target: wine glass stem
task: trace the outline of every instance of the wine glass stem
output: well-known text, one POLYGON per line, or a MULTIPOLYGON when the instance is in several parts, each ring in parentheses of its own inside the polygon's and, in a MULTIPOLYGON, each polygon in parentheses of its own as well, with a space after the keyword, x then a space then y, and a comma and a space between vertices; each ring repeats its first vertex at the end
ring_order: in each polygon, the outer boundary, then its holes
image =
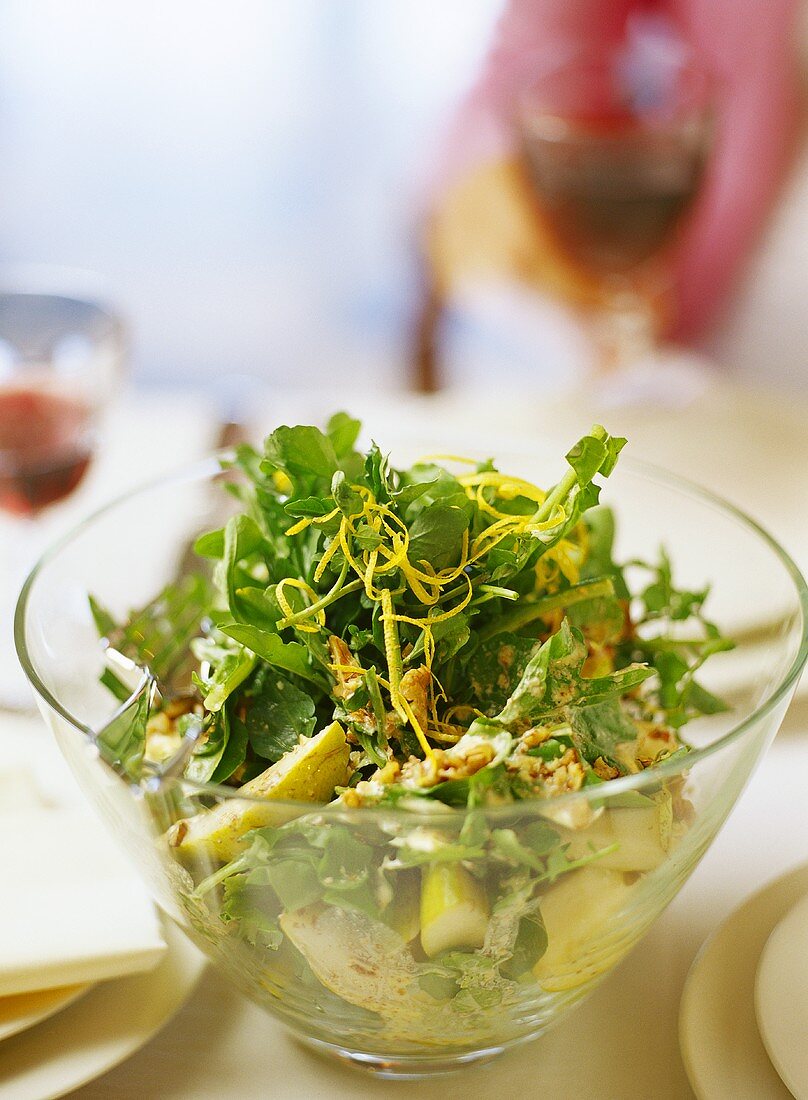
POLYGON ((38 525, 36 517, 3 517, 0 529, 0 561, 2 565, 2 581, 0 585, 0 710, 33 711, 33 699, 15 652, 14 645, 13 623, 18 595, 26 576, 33 566, 41 550, 38 525))
POLYGON ((594 334, 597 352, 595 372, 604 375, 624 370, 651 356, 656 345, 656 319, 653 306, 645 295, 630 287, 618 286, 608 290, 605 306, 596 317, 594 334))

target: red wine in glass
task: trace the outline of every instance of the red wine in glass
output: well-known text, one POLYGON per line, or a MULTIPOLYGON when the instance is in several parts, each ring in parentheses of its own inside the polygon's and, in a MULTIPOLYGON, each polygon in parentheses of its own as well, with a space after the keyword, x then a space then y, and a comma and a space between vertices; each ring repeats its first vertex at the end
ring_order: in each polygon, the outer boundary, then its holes
POLYGON ((0 388, 0 508, 15 516, 30 517, 71 494, 85 476, 92 454, 92 412, 88 406, 68 396, 34 388, 0 388))
POLYGON ((628 274, 658 254, 668 241, 701 185, 706 158, 706 144, 688 128, 653 131, 627 117, 607 116, 572 119, 546 118, 534 120, 525 133, 525 156, 533 188, 551 234, 569 258, 596 276, 628 274))

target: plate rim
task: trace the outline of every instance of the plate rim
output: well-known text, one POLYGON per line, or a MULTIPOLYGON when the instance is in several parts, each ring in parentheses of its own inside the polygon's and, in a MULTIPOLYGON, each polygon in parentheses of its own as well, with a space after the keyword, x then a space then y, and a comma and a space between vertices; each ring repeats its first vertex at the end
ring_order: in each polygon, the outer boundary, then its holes
MULTIPOLYGON (((174 922, 161 913, 161 921, 168 949, 158 965, 152 971, 97 984, 75 1003, 42 1024, 52 1032, 46 1038, 50 1054, 43 1056, 41 1046, 22 1052, 21 1064, 4 1077, 0 1062, 0 1100, 56 1100, 97 1079, 127 1060, 159 1032, 177 1013, 193 993, 207 965, 207 959, 174 922), (68 1047, 66 1056, 61 1042, 81 1025, 81 1011, 91 1013, 98 998, 118 997, 130 1004, 133 985, 144 1004, 160 982, 169 979, 173 982, 165 1010, 143 1030, 127 1028, 127 1019, 122 1017, 121 1036, 110 1049, 102 1044, 96 1054, 78 1062, 72 1072, 68 1047), (33 1074, 39 1078, 43 1063, 54 1063, 54 1081, 43 1094, 41 1079, 38 1092, 31 1091, 32 1080, 26 1089, 25 1078, 33 1074), (56 1081, 60 1060, 65 1060, 60 1079, 56 1081)), ((3 1055, 14 1054, 14 1047, 33 1042, 33 1032, 27 1031, 16 1035, 3 1044, 3 1055)))
MULTIPOLYGON (((789 1060, 782 1057, 783 1044, 776 1041, 776 1029, 771 1026, 772 1014, 764 1003, 769 998, 764 989, 766 967, 772 963, 772 952, 793 922, 796 923, 799 917, 804 925, 808 920, 808 890, 804 895, 796 902, 773 928, 760 955, 755 978, 755 1013, 762 1042, 773 1065, 788 1089, 797 1097, 808 1095, 808 1085, 803 1081, 797 1081, 792 1074, 789 1060)), ((773 985, 770 980, 769 989, 773 985)))
MULTIPOLYGON (((732 1087, 719 1094, 707 1089, 703 1072, 704 1059, 695 1058, 691 1037, 695 1032, 703 1037, 706 1033, 714 1040, 719 1040, 720 1036, 715 1028, 695 1027, 696 987, 699 980, 703 980, 713 954, 727 935, 731 935, 733 923, 743 926, 744 919, 753 920, 756 911, 765 910, 767 903, 775 912, 773 920, 765 919, 766 926, 760 948, 750 959, 747 955, 747 965, 736 969, 740 981, 745 981, 751 970, 752 986, 749 1005, 744 1004, 737 999, 732 1002, 736 1018, 747 1008, 760 1043, 760 1051, 776 1080, 781 1084, 784 1098, 792 1096, 769 1058, 758 1031, 754 1005, 754 980, 761 953, 771 931, 808 890, 808 863, 803 863, 791 868, 763 885, 733 908, 707 938, 696 955, 685 980, 680 1001, 678 1028, 679 1047, 684 1066, 693 1091, 702 1100, 744 1100, 732 1087)), ((747 1055, 753 1053, 744 1045, 747 1055)))
POLYGON ((12 995, 0 998, 0 1003, 17 998, 40 997, 50 998, 47 1002, 47 1007, 38 1011, 31 1012, 10 1024, 0 1023, 0 1042, 7 1040, 50 1018, 57 1013, 67 1008, 79 998, 89 992, 96 983, 90 982, 12 995))

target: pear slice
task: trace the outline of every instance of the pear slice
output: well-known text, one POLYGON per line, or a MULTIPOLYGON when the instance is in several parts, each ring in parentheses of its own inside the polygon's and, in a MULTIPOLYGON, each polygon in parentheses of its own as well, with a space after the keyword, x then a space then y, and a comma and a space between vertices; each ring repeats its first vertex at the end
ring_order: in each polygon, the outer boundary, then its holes
POLYGON ((608 970, 620 960, 634 942, 629 933, 616 935, 617 923, 613 918, 628 901, 635 886, 626 885, 622 874, 593 864, 567 874, 541 898, 540 912, 548 937, 547 950, 534 967, 534 974, 543 988, 549 991, 558 991, 576 988, 608 970))
POLYGON ((447 950, 461 948, 479 949, 483 946, 490 916, 487 897, 480 883, 467 871, 457 863, 437 863, 423 868, 420 909, 421 925, 421 944, 426 955, 431 958, 447 950))
POLYGON ((467 1044, 474 1033, 475 1018, 467 1014, 459 1018, 446 1005, 439 1011, 439 1003, 421 988, 419 980, 424 971, 400 936, 388 926, 357 911, 316 904, 280 915, 279 923, 286 937, 303 956, 316 977, 325 987, 345 1001, 380 1015, 385 1026, 374 1034, 390 1044, 415 1042, 445 1047, 467 1044))
POLYGON ((266 799, 266 803, 244 799, 227 799, 211 809, 175 823, 166 834, 168 843, 186 863, 219 861, 228 862, 246 848, 245 834, 254 829, 270 825, 278 825, 296 816, 298 811, 290 807, 273 805, 273 801, 326 802, 331 799, 335 787, 348 781, 349 748, 342 725, 335 722, 318 734, 304 741, 288 752, 277 762, 242 787, 239 791, 253 799, 266 799))
POLYGON ((569 838, 568 856, 573 859, 579 859, 612 846, 615 850, 597 858, 598 866, 625 872, 645 872, 653 870, 665 859, 666 853, 663 847, 660 831, 660 820, 658 807, 654 805, 640 808, 618 808, 608 809, 586 829, 565 834, 564 839, 569 838))
POLYGON ((390 903, 384 911, 383 916, 384 923, 400 935, 403 941, 408 944, 417 937, 420 931, 420 888, 418 871, 398 871, 393 881, 394 894, 390 903))
POLYGON ((387 1017, 418 1017, 430 1000, 414 984, 419 972, 418 966, 402 938, 388 926, 361 913, 330 906, 313 905, 282 914, 279 922, 283 932, 301 953, 320 982, 346 1001, 387 1017))

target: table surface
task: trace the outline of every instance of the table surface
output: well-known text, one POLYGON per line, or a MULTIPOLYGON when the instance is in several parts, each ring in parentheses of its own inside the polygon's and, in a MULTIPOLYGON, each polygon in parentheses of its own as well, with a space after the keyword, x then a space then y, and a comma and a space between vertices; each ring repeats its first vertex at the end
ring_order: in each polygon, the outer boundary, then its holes
MULTIPOLYGON (((461 1085, 468 1100, 487 1097, 496 1091, 599 1100, 692 1098, 678 1047, 677 1030, 680 995, 689 968, 703 941, 741 900, 783 871, 807 860, 808 812, 803 776, 808 773, 808 698, 796 700, 776 740, 734 812, 697 871, 643 941, 586 1003, 543 1038, 502 1057, 494 1066, 467 1070, 462 1078, 413 1083, 384 1083, 318 1057, 298 1045, 273 1019, 241 996, 210 968, 185 1008, 133 1058, 74 1094, 80 1100, 158 1096, 163 1100, 241 1100, 269 1096, 285 1100, 357 1097, 438 1098, 461 1085)), ((210 447, 209 425, 186 454, 210 447)), ((687 456, 691 465, 696 458, 693 447, 687 456)), ((158 466, 167 454, 151 459, 158 466)))

